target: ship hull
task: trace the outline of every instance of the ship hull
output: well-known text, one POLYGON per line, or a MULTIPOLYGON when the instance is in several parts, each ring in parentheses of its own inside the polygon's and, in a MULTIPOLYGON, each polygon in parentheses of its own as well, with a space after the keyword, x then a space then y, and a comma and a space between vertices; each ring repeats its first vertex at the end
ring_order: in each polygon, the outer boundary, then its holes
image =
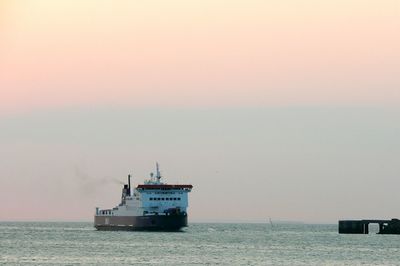
POLYGON ((187 215, 150 215, 146 216, 94 216, 94 225, 97 230, 103 230, 114 231, 118 230, 131 231, 178 231, 187 226, 187 215))

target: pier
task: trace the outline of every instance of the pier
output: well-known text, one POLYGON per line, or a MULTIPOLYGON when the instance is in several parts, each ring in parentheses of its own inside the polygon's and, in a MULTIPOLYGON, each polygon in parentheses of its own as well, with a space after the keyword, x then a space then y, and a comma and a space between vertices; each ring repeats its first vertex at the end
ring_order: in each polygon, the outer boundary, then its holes
POLYGON ((339 220, 339 234, 369 234, 369 224, 379 224, 379 229, 378 234, 400 234, 400 220, 398 219, 384 220, 367 219, 363 220, 339 220))

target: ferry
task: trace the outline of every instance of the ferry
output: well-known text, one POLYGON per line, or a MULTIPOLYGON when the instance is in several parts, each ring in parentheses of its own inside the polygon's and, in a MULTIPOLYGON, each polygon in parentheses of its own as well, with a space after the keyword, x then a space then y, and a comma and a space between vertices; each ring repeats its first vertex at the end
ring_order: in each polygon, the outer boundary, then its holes
POLYGON ((141 230, 178 231, 188 226, 188 216, 187 212, 188 204, 188 193, 192 191, 193 185, 177 184, 167 184, 160 181, 162 177, 160 172, 158 163, 156 163, 156 174, 150 173, 150 179, 132 189, 131 184, 131 176, 128 174, 128 184, 124 184, 122 189, 121 202, 115 207, 111 209, 101 209, 97 207, 94 218, 94 227, 98 230, 141 230))

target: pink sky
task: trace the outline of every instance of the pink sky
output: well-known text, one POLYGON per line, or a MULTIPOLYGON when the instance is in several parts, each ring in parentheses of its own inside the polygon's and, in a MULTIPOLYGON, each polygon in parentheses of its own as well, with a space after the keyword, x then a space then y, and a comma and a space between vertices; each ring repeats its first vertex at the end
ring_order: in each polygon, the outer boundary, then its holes
POLYGON ((0 0, 0 112, 77 105, 182 106, 234 106, 356 104, 400 104, 400 5, 397 0, 369 1, 348 0, 344 1, 183 1, 104 1, 0 0))
POLYGON ((157 159, 161 163, 168 182, 184 177, 195 186, 190 202, 191 217, 195 220, 236 220, 246 218, 265 222, 268 218, 314 221, 335 221, 340 217, 391 218, 396 216, 400 147, 399 109, 382 107, 400 107, 400 0, 249 0, 245 1, 191 0, 148 0, 144 1, 116 0, 0 0, 0 203, 0 220, 90 220, 95 206, 111 207, 119 197, 120 185, 105 183, 94 191, 82 191, 87 185, 106 177, 123 178, 134 169, 135 182, 143 181, 157 159), (252 192, 236 201, 246 183, 254 181, 257 185, 252 192), (88 181, 76 174, 77 167, 91 177, 88 181), (25 197, 16 200, 16 190, 25 197), (75 211, 64 211, 72 206, 75 211))

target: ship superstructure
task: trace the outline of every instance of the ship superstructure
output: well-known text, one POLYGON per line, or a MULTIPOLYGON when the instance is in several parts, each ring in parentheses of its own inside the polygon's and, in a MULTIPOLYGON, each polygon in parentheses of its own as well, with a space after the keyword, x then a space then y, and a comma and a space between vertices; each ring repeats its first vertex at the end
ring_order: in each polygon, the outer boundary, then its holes
POLYGON ((192 190, 192 185, 172 184, 166 184, 160 181, 162 177, 157 162, 156 167, 156 174, 151 173, 150 179, 132 189, 130 174, 128 177, 128 183, 123 186, 121 199, 121 203, 117 206, 111 209, 102 209, 96 208, 96 212, 94 220, 94 226, 99 230, 179 230, 187 225, 188 193, 192 190))

